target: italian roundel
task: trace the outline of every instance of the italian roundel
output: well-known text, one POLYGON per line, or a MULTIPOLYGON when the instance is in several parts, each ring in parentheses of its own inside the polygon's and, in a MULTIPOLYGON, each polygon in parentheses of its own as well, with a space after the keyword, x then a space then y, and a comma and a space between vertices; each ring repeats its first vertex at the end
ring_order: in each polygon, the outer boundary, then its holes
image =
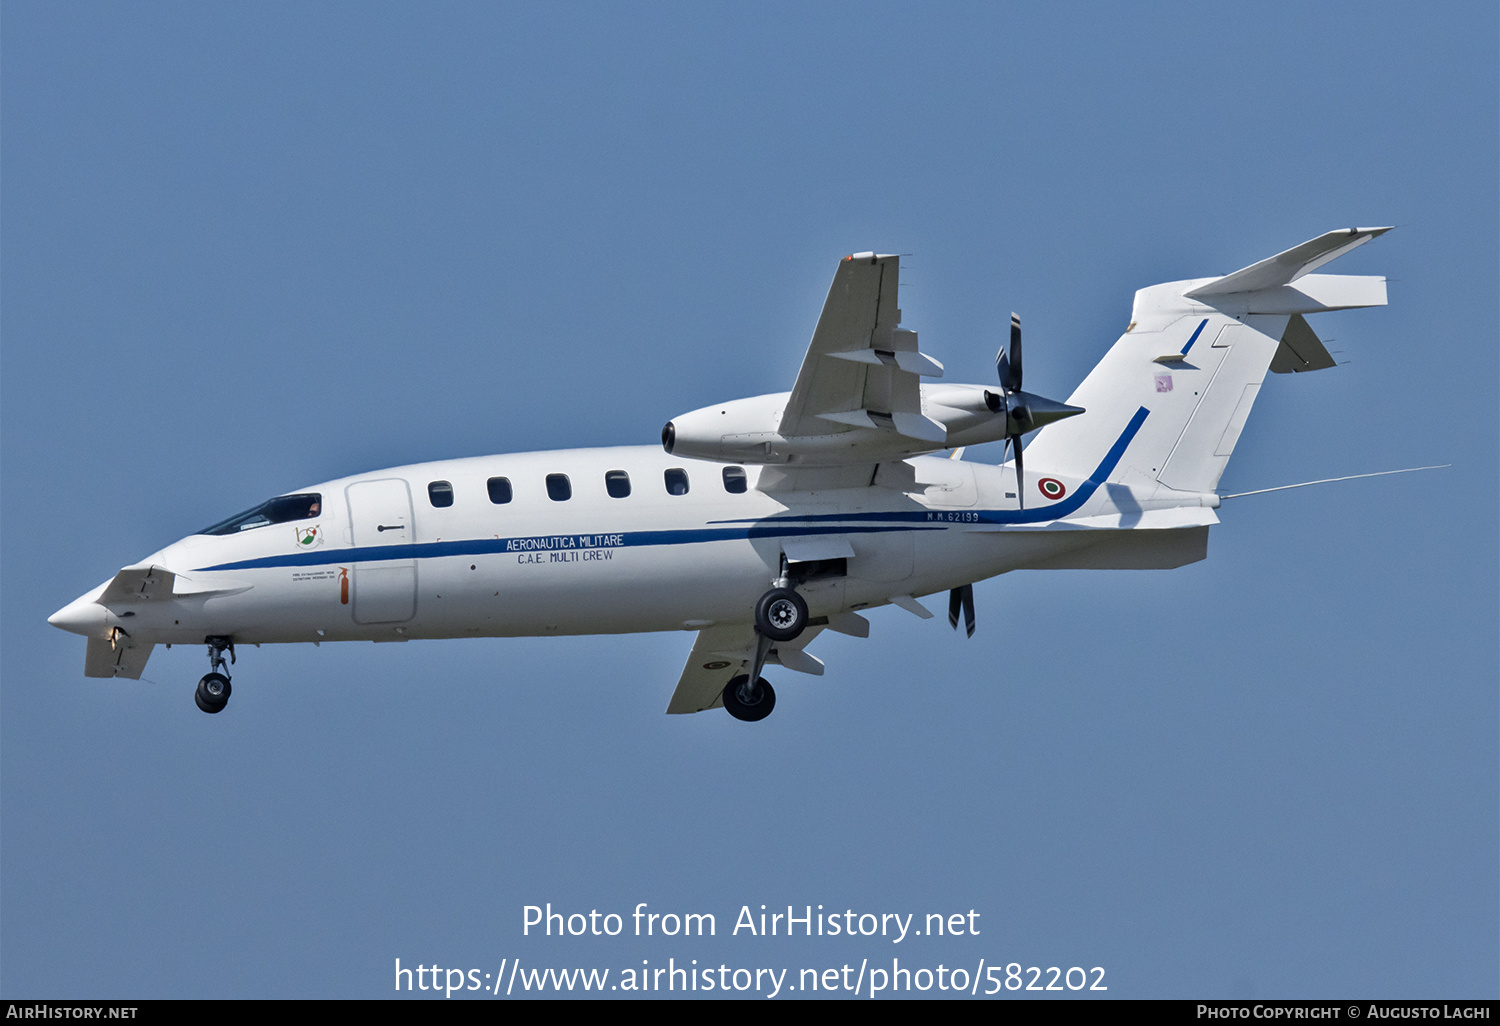
POLYGON ((1066 493, 1067 489, 1063 483, 1053 478, 1045 477, 1038 480, 1038 488, 1045 497, 1054 501, 1062 498, 1066 493))

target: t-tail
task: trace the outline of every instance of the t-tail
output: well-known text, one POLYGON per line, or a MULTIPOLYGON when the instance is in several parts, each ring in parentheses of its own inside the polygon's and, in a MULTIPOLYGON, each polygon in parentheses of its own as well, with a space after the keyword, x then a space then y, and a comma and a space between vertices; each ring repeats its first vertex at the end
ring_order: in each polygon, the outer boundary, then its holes
POLYGON ((1108 479, 1147 494, 1164 489, 1201 494, 1215 491, 1267 372, 1292 373, 1328 368, 1336 364, 1305 318, 1312 313, 1386 305, 1385 277, 1319 274, 1310 272, 1391 229, 1382 227, 1345 229, 1328 233, 1223 277, 1170 282, 1137 291, 1130 326, 1068 400, 1088 413, 1052 425, 1027 448, 1027 464, 1083 478, 1095 471, 1100 453, 1108 449, 1142 408, 1149 413, 1108 479))

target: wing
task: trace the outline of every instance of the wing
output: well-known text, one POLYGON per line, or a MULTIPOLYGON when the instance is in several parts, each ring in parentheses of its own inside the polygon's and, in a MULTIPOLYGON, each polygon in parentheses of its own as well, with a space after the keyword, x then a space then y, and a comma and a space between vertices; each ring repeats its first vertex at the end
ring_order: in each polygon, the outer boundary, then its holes
POLYGON ((864 252, 841 260, 797 377, 790 392, 733 401, 675 416, 662 431, 666 452, 721 462, 764 465, 756 486, 760 491, 804 491, 869 487, 889 465, 898 477, 909 476, 900 461, 948 447, 953 424, 961 421, 965 444, 993 439, 974 437, 974 421, 996 429, 990 395, 980 386, 950 386, 941 401, 924 400, 921 376, 942 377, 943 366, 917 349, 917 333, 899 327, 899 257, 864 252))
POLYGON ((917 351, 917 333, 899 328, 900 312, 898 306, 899 256, 868 253, 845 257, 840 263, 797 378, 777 428, 782 437, 819 436, 860 431, 889 430, 942 447, 947 435, 943 425, 922 415, 919 377, 943 375, 942 364, 917 351))
MULTIPOLYGON (((670 714, 692 713, 722 706, 722 692, 726 684, 735 676, 746 672, 746 666, 753 656, 756 634, 752 624, 708 626, 700 631, 666 711, 670 714)), ((825 671, 822 662, 804 652, 803 648, 821 632, 822 626, 810 626, 794 641, 775 643, 766 664, 777 664, 799 672, 820 675, 825 671)))

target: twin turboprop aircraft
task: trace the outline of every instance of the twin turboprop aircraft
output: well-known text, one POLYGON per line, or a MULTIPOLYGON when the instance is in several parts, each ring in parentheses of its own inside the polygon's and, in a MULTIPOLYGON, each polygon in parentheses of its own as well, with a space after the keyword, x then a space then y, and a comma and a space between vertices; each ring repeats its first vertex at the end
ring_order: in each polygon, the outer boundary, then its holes
POLYGON ((694 631, 697 637, 666 711, 686 714, 722 706, 740 720, 762 720, 776 703, 766 665, 818 676, 825 666, 805 649, 823 629, 866 638, 870 625, 859 611, 892 603, 927 618, 921 596, 948 592, 950 624, 974 631, 973 582, 1021 568, 1172 568, 1203 559, 1220 500, 1216 488, 1266 373, 1311 371, 1335 365, 1305 315, 1386 304, 1385 278, 1311 273, 1389 228, 1332 231, 1226 276, 1166 283, 1137 291, 1129 327, 1064 405, 1022 390, 1021 324, 1014 317, 995 386, 920 382, 943 377, 943 365, 918 350, 918 334, 900 326, 898 257, 863 253, 842 259, 792 391, 705 408, 672 418, 659 446, 571 450, 477 457, 393 468, 303 487, 206 528, 128 567, 54 614, 48 622, 87 638, 86 676, 139 678, 156 644, 207 644, 211 667, 194 694, 203 712, 225 708, 237 644, 694 631), (1001 467, 962 461, 963 446, 1001 440, 1013 456, 1001 467), (1046 426, 1024 450, 1021 437, 1046 426))

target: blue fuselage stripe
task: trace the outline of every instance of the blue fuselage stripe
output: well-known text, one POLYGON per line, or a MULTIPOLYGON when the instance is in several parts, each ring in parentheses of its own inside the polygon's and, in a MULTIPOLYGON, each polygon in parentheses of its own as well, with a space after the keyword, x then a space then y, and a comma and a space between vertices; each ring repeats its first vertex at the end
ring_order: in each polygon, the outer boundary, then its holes
POLYGON ((830 526, 777 526, 622 532, 611 534, 565 534, 369 546, 288 554, 244 560, 198 568, 203 571, 300 567, 348 563, 504 554, 557 550, 674 545, 716 541, 828 534, 875 533, 903 530, 942 530, 936 524, 923 527, 912 525, 834 527, 830 526))
MULTIPOLYGON (((198 571, 214 571, 314 566, 347 563, 503 554, 563 548, 626 547, 676 545, 718 541, 839 534, 864 534, 903 531, 934 531, 946 529, 932 521, 955 511, 914 510, 844 514, 795 515, 765 518, 735 526, 593 534, 565 534, 365 546, 283 554, 200 567, 198 571)), ((1113 471, 1150 412, 1141 406, 1095 470, 1072 494, 1057 502, 1031 509, 978 511, 969 524, 1027 524, 1058 520, 1081 508, 1113 471)))

